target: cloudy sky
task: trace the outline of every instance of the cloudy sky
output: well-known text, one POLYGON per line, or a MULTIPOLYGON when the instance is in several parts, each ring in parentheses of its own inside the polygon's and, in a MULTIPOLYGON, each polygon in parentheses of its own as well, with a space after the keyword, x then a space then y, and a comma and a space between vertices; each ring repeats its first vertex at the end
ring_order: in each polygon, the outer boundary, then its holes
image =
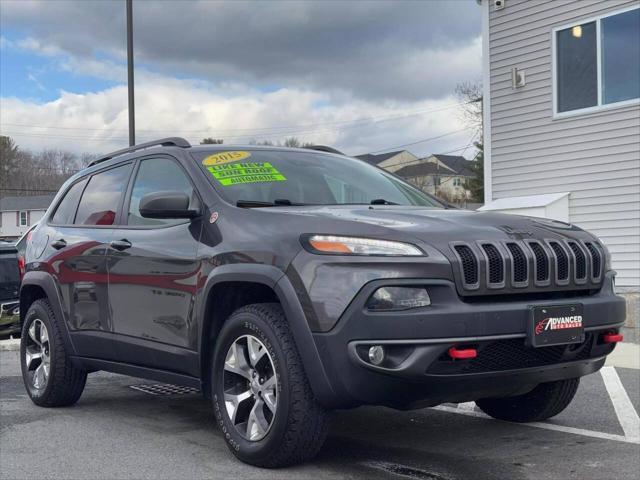
MULTIPOLYGON (((480 8, 474 0, 276 2, 272 1, 134 1, 134 29, 137 141, 144 141, 164 136, 182 135, 194 143, 205 137, 223 138, 229 144, 263 140, 280 141, 289 136, 316 143, 331 145, 351 154, 406 148, 420 155, 449 152, 470 157, 474 148, 467 148, 475 132, 464 128, 454 90, 457 83, 481 79, 480 8)), ((9 135, 25 148, 59 147, 81 152, 101 153, 127 145, 126 33, 124 1, 0 0, 0 134, 9 135)))

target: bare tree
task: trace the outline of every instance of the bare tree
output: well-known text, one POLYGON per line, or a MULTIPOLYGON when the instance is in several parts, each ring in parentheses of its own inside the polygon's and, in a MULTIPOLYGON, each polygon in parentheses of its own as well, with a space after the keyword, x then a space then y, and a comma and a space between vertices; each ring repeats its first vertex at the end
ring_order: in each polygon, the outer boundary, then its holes
POLYGON ((72 152, 55 149, 45 149, 39 152, 34 152, 20 149, 10 137, 0 137, 0 196, 15 195, 33 195, 53 193, 71 176, 87 165, 96 157, 87 153, 79 155, 72 152))
POLYGON ((484 202, 484 162, 483 139, 483 106, 482 85, 478 82, 474 83, 470 82, 465 82, 456 86, 456 95, 463 103, 461 107, 461 116, 464 122, 470 127, 475 129, 477 140, 473 143, 477 150, 477 152, 470 167, 476 175, 468 181, 467 186, 471 194, 471 200, 475 202, 484 202))
POLYGON ((209 137, 202 139, 203 140, 199 143, 202 145, 207 144, 223 144, 223 139, 215 139, 211 137, 209 137))
POLYGON ((455 94, 462 104, 460 108, 460 115, 463 122, 468 126, 475 129, 479 138, 482 138, 483 101, 482 86, 480 82, 464 82, 457 85, 455 89, 455 94))
POLYGON ((252 139, 249 143, 250 145, 271 146, 282 146, 286 147, 295 148, 306 147, 314 144, 309 142, 304 142, 300 140, 296 137, 286 137, 283 142, 277 141, 275 142, 271 140, 260 140, 252 139))

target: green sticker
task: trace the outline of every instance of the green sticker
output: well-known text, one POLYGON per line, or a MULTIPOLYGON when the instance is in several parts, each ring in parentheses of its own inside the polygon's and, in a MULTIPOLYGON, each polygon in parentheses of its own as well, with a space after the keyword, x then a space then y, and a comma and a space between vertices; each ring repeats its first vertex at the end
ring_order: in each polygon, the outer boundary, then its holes
POLYGON ((240 184, 285 181, 286 179, 277 169, 267 162, 244 162, 242 163, 232 163, 208 166, 207 169, 223 186, 228 186, 240 184))

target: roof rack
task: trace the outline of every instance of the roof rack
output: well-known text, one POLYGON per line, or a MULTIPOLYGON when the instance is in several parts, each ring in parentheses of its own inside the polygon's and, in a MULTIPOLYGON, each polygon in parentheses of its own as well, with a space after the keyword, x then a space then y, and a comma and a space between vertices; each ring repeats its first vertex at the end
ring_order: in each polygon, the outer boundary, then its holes
POLYGON ((328 146, 320 145, 308 145, 303 147, 303 148, 320 151, 324 152, 337 154, 342 155, 344 155, 344 153, 333 148, 328 146))
POLYGON ((91 162, 88 166, 90 167, 111 159, 117 156, 155 146, 172 146, 184 148, 188 148, 192 146, 186 139, 179 137, 170 137, 139 144, 110 153, 91 162))

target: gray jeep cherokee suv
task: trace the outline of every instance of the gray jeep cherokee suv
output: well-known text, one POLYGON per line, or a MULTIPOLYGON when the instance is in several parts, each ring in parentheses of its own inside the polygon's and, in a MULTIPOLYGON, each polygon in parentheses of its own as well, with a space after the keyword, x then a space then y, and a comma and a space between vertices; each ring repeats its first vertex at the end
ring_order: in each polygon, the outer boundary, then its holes
POLYGON ((575 226, 551 220, 452 209, 388 173, 359 160, 320 150, 258 147, 191 146, 184 139, 168 138, 116 152, 93 163, 65 183, 29 242, 20 299, 22 330, 21 361, 26 390, 35 404, 47 407, 70 405, 80 398, 88 373, 101 369, 200 389, 210 402, 229 449, 242 461, 273 468, 307 460, 315 455, 325 439, 328 410, 370 404, 406 409, 470 401, 495 418, 519 422, 543 420, 559 413, 571 402, 581 377, 599 370, 621 337, 619 330, 625 318, 625 302, 614 294, 614 277, 607 250, 597 238, 575 226))

